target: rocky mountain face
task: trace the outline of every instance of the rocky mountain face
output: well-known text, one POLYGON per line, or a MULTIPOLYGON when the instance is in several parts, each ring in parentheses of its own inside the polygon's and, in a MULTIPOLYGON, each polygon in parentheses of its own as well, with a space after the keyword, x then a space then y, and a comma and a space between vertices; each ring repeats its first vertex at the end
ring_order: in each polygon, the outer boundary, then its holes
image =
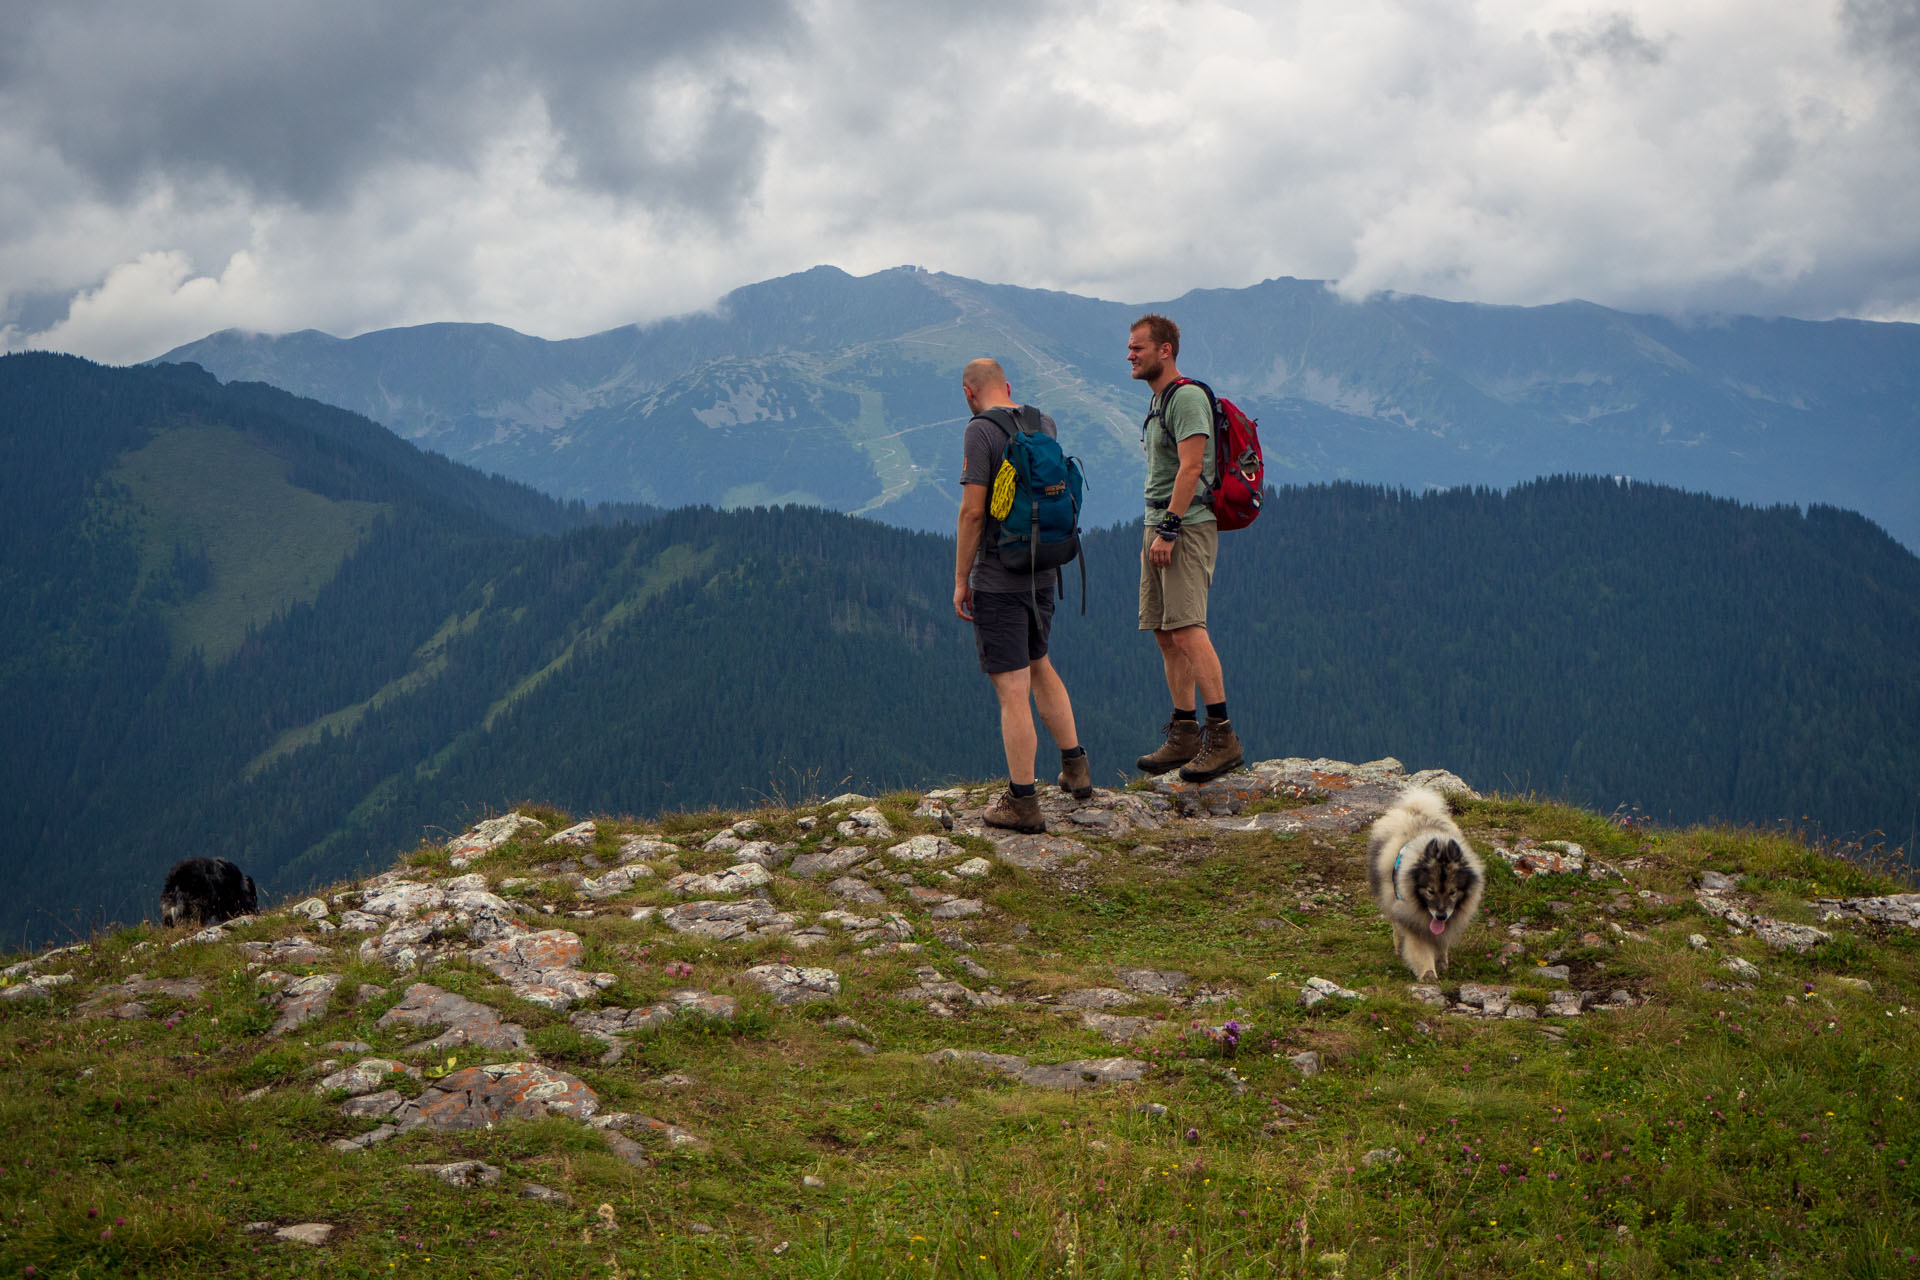
POLYGON ((950 527, 955 509, 961 366, 980 353, 1003 360, 1019 397, 1048 409, 1089 471, 1089 523, 1131 518, 1140 481, 1139 426, 1146 399, 1124 363, 1126 325, 1146 308, 1166 311, 1184 326, 1183 371, 1209 381, 1260 420, 1273 484, 1348 479, 1415 488, 1510 484, 1557 473, 1620 475, 1761 503, 1826 503, 1861 511, 1913 548, 1920 532, 1920 326, 1724 317, 1685 323, 1573 302, 1543 307, 1496 307, 1394 295, 1347 303, 1319 282, 1280 278, 1239 290, 1203 290, 1157 304, 1122 304, 900 268, 860 278, 825 267, 733 291, 707 313, 553 342, 489 325, 437 324, 341 339, 313 331, 272 336, 226 331, 165 353, 161 361, 198 363, 223 379, 258 380, 364 414, 424 447, 566 498, 668 505, 803 502, 925 530, 950 527))

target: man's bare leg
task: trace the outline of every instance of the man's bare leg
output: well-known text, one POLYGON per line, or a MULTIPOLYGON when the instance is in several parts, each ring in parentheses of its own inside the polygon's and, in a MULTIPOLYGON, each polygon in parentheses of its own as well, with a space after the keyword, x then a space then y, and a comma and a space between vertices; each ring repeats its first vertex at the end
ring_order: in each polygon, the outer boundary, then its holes
MULTIPOLYGON (((1026 785, 1035 782, 1034 760, 1037 749, 1037 736, 1029 703, 1031 689, 1030 668, 990 675, 999 702, 1001 729, 1009 779, 1012 783, 1026 785)), ((1067 721, 1071 724, 1070 710, 1067 721)))
MULTIPOLYGON (((1067 690, 1048 658, 1043 656, 1029 665, 1030 685, 1033 702, 1057 747, 1066 752, 1078 746, 1077 730, 1067 690)), ((1029 750, 1029 759, 1037 748, 1037 744, 1029 750)))
MULTIPOLYGON (((1223 670, 1205 626, 1195 625, 1168 632, 1155 632, 1156 638, 1165 637, 1162 641, 1163 658, 1170 648, 1178 659, 1180 671, 1186 678, 1185 690, 1189 699, 1197 686, 1200 701, 1209 704, 1217 704, 1225 701, 1223 670)), ((1169 686, 1175 689, 1175 706, 1184 711, 1193 705, 1181 706, 1178 689, 1174 684, 1175 674, 1174 659, 1167 659, 1169 686)))

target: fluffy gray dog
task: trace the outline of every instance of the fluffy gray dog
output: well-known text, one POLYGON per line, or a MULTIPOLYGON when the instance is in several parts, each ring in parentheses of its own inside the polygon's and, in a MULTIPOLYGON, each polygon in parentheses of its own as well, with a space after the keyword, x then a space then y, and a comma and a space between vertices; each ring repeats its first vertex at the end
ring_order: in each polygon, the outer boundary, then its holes
POLYGON ((1445 799, 1433 790, 1411 787, 1371 826, 1368 845, 1369 886, 1378 907, 1394 927, 1395 951, 1419 981, 1432 981, 1447 966, 1450 947, 1470 925, 1479 908, 1485 885, 1484 867, 1452 819, 1445 799))

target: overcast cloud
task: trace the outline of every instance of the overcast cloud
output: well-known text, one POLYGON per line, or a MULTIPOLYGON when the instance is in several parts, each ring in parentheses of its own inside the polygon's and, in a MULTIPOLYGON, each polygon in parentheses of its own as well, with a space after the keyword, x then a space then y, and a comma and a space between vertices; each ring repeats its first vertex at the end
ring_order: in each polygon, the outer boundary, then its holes
POLYGON ((1920 318, 1920 0, 1600 0, 1347 0, 922 4, 868 0, 474 0, 458 5, 359 0, 263 5, 254 0, 11 0, 0 56, 0 349, 50 348, 131 363, 221 328, 354 332, 438 320, 486 321, 560 338, 705 307, 731 287, 828 262, 857 273, 908 263, 982 279, 1141 301, 1286 275, 1329 279, 1349 297, 1386 289, 1523 305, 1578 297, 1633 310, 1920 318))

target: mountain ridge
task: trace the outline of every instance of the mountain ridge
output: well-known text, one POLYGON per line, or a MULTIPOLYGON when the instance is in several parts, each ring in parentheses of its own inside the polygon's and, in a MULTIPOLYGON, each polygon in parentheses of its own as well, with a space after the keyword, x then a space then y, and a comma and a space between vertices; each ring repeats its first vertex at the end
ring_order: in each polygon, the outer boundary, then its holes
POLYGON ((963 413, 955 385, 966 358, 987 353, 1003 359, 1019 395, 1050 410, 1090 469, 1089 524, 1128 518, 1139 475, 1138 425, 1145 399, 1123 364, 1125 325, 1148 307, 1173 313, 1185 331, 1182 370, 1210 381, 1261 420, 1276 484, 1350 479, 1414 488, 1513 484, 1551 473, 1615 474, 1763 503, 1825 503, 1863 511, 1911 548, 1920 546, 1920 380, 1920 325, 1718 316, 1687 322, 1573 302, 1527 307, 1451 302, 1406 294, 1343 301, 1320 282, 1280 277, 1244 288, 1195 290, 1171 301, 1131 305, 899 267, 861 277, 819 267, 734 290, 705 312, 558 341, 523 338, 498 369, 477 360, 498 338, 457 324, 382 331, 329 342, 228 333, 170 350, 160 361, 194 360, 219 375, 258 378, 366 414, 408 437, 567 498, 735 506, 783 493, 914 528, 944 530, 956 512, 950 466, 963 413))

